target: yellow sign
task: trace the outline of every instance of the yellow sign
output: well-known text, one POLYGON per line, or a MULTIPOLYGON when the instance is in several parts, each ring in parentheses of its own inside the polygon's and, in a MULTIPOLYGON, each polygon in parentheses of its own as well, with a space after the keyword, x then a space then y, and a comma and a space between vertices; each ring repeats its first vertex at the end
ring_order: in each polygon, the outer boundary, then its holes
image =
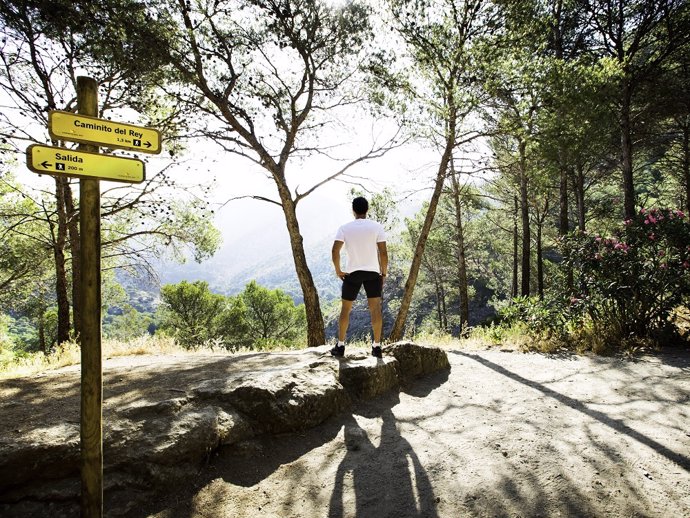
POLYGON ((161 152, 161 139, 159 131, 151 128, 131 125, 98 118, 61 111, 49 111, 49 118, 48 127, 51 138, 58 140, 65 140, 87 144, 99 145, 148 153, 157 154, 161 152))
POLYGON ((27 167, 35 173, 63 176, 83 177, 106 180, 134 183, 144 182, 145 176, 145 166, 142 160, 73 150, 64 148, 39 145, 32 145, 27 148, 27 167))

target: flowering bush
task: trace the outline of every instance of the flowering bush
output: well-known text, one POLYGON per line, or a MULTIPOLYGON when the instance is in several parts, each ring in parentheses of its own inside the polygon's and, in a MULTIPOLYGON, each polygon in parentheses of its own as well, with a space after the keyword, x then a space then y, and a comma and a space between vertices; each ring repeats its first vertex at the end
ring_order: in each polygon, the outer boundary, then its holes
POLYGON ((654 338, 669 325, 669 315, 674 308, 686 301, 690 295, 690 224, 681 211, 666 209, 642 210, 631 220, 626 220, 615 236, 605 238, 580 232, 574 233, 562 239, 561 243, 566 265, 572 267, 575 274, 575 293, 570 295, 570 303, 590 317, 594 326, 624 338, 654 338))

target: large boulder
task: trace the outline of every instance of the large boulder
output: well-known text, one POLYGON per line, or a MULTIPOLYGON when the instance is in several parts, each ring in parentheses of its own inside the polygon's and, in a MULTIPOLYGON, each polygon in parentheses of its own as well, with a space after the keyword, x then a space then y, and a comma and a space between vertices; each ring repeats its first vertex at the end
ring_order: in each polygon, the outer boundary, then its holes
MULTIPOLYGON (((142 389, 125 404, 110 406, 104 420, 104 480, 106 499, 112 515, 125 514, 137 500, 133 495, 143 498, 151 491, 184 478, 196 470, 217 448, 249 439, 259 434, 292 432, 315 426, 350 406, 356 400, 373 398, 421 376, 450 368, 444 350, 401 342, 385 348, 384 358, 376 359, 363 352, 349 352, 343 359, 329 356, 327 346, 291 353, 269 354, 253 359, 251 371, 217 366, 228 359, 209 358, 207 363, 195 364, 187 384, 168 389, 180 394, 175 398, 164 397, 165 392, 142 389), (208 374, 208 379, 199 379, 198 373, 208 374)), ((37 426, 18 436, 0 435, 0 516, 68 516, 77 512, 79 489, 79 424, 69 420, 50 426, 37 426)), ((164 385, 167 376, 152 362, 149 377, 161 376, 156 386, 164 385)), ((128 376, 118 372, 119 382, 128 376)))
POLYGON ((341 384, 332 359, 322 359, 289 371, 248 373, 233 379, 217 379, 207 380, 191 388, 191 392, 199 401, 214 401, 229 405, 251 420, 256 433, 268 432, 275 433, 294 431, 312 427, 322 422, 330 416, 340 412, 349 405, 350 401, 341 384))
POLYGON ((398 363, 395 358, 389 357, 378 359, 361 355, 357 355, 339 363, 339 381, 351 397, 355 399, 370 399, 398 387, 400 383, 398 363))
POLYGON ((450 369, 450 364, 447 357, 446 352, 439 348, 421 345, 416 344, 412 342, 397 342, 385 348, 387 355, 391 355, 397 360, 399 368, 399 375, 403 383, 410 383, 413 379, 436 372, 450 369))

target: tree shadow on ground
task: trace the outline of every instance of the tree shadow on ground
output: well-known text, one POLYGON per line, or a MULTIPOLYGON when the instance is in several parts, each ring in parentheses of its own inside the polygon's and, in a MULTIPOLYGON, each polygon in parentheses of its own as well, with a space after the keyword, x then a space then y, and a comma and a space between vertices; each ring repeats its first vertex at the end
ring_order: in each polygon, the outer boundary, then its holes
POLYGON ((651 438, 632 428, 619 419, 611 417, 605 413, 591 408, 584 403, 547 387, 541 383, 528 379, 478 355, 459 351, 450 351, 450 353, 465 357, 478 363, 500 374, 540 392, 546 396, 552 398, 565 405, 588 416, 620 433, 625 435, 647 446, 667 459, 677 464, 690 473, 690 458, 673 451, 651 438))
MULTIPOLYGON (((333 417, 316 427, 303 432, 261 436, 220 449, 207 465, 202 468, 187 488, 149 503, 126 516, 137 518, 158 513, 162 516, 179 518, 198 516, 195 498, 201 490, 220 478, 225 483, 251 490, 283 466, 293 463, 303 456, 332 441, 343 431, 345 444, 335 445, 344 449, 353 441, 357 442, 356 450, 347 450, 336 472, 335 488, 330 497, 330 511, 323 510, 322 515, 335 517, 354 516, 360 517, 379 516, 419 517, 437 518, 436 501, 429 478, 411 445, 400 435, 392 409, 400 402, 398 391, 394 390, 373 400, 356 402, 350 412, 333 417), (381 420, 380 444, 375 446, 357 422, 357 418, 381 420), (389 479, 389 471, 382 467, 391 463, 401 464, 394 480, 389 479), (354 487, 345 489, 342 482, 347 473, 351 473, 356 482, 354 487), (343 504, 343 497, 356 500, 356 514, 343 504), (377 513, 379 509, 398 509, 396 513, 377 513)), ((444 371, 415 381, 402 388, 404 392, 423 397, 448 379, 448 372, 444 371)), ((294 465, 287 475, 295 489, 294 494, 285 496, 288 507, 297 506, 296 500, 307 491, 304 472, 294 465)), ((323 480, 330 487, 334 480, 323 480)), ((220 490, 217 499, 224 498, 220 490)))
MULTIPOLYGON (((289 368, 291 364, 304 360, 306 356, 266 352, 237 355, 185 355, 164 357, 162 364, 160 357, 154 356, 142 358, 146 363, 110 366, 109 362, 103 362, 103 405, 104 425, 107 426, 108 420, 121 406, 143 400, 161 400, 177 397, 196 382, 214 378, 223 378, 256 370, 264 372, 289 368)), ((8 436, 17 428, 24 434, 32 429, 59 425, 65 422, 79 423, 80 393, 80 369, 78 365, 34 375, 0 380, 0 394, 3 398, 0 407, 3 417, 0 421, 0 435, 8 436)))

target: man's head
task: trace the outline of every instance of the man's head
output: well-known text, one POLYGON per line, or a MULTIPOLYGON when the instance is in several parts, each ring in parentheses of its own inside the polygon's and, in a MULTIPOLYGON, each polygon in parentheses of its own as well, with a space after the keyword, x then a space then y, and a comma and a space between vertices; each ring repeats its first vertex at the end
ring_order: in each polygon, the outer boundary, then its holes
POLYGON ((368 201, 363 197, 358 197, 353 200, 352 204, 352 208, 354 213, 359 216, 365 216, 368 210, 369 206, 368 201))

